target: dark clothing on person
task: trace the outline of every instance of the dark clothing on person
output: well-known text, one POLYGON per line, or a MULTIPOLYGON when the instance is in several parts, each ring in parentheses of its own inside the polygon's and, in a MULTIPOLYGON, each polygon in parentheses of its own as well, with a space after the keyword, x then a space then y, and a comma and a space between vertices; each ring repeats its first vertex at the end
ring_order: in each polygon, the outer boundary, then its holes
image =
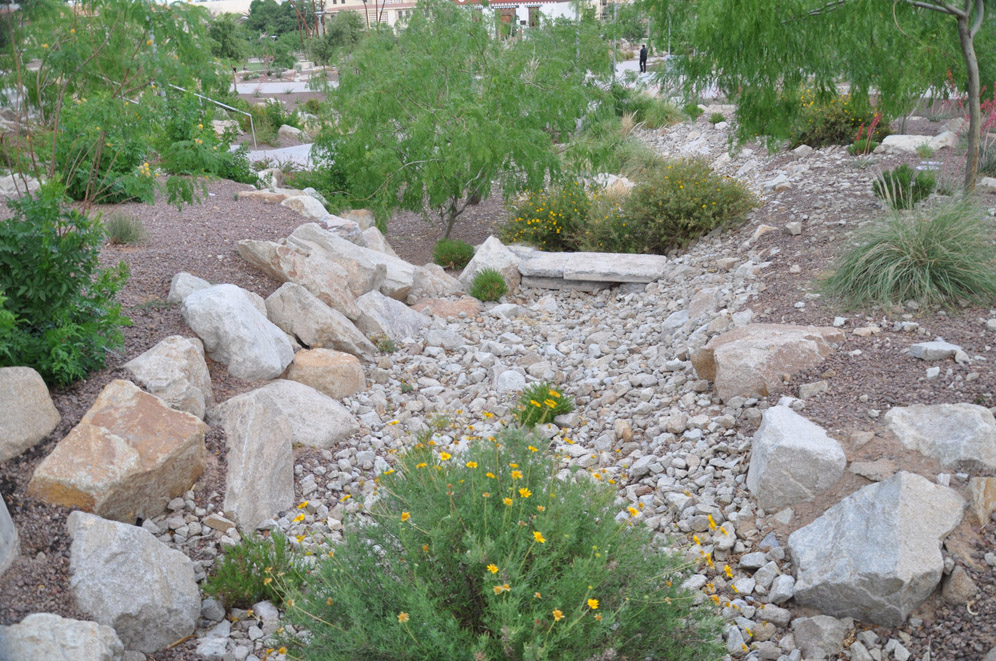
POLYGON ((642 46, 640 50, 639 56, 640 72, 647 72, 647 50, 646 46, 642 46))

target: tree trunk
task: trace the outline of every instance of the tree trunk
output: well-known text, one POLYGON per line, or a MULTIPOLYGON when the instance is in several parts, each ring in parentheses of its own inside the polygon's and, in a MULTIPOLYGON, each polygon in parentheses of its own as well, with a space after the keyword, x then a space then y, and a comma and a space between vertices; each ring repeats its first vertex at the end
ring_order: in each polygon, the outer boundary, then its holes
POLYGON ((969 21, 970 15, 957 18, 959 35, 968 78, 969 127, 968 138, 968 150, 966 155, 965 188, 966 193, 973 192, 977 176, 981 120, 980 78, 977 58, 974 46, 974 39, 969 21))

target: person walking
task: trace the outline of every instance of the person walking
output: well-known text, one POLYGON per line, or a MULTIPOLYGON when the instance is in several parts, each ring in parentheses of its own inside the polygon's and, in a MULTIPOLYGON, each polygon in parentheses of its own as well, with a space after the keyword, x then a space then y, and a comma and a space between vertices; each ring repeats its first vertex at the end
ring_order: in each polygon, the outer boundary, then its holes
POLYGON ((647 73, 647 48, 645 44, 641 48, 639 53, 639 57, 640 73, 647 73))

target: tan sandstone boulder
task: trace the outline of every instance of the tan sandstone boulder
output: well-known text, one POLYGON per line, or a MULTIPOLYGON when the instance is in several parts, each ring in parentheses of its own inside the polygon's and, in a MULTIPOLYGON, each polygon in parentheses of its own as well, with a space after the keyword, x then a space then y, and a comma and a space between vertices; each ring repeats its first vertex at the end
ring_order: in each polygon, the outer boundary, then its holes
POLYGON ((28 486, 28 494, 49 503, 93 512, 104 518, 128 523, 160 514, 170 500, 186 492, 203 471, 206 453, 204 438, 208 426, 192 414, 171 409, 160 399, 143 391, 129 381, 115 380, 105 387, 84 417, 38 466, 28 486))
POLYGON ((471 296, 463 296, 457 299, 422 299, 411 307, 415 310, 430 315, 445 318, 472 318, 478 315, 482 308, 481 302, 471 296))
POLYGON ((0 463, 12 459, 33 446, 53 431, 60 421, 60 416, 51 399, 46 385, 38 372, 29 367, 8 367, 0 369, 0 456, 0 463))
POLYGON ((298 352, 288 370, 287 378, 307 385, 335 399, 340 399, 365 389, 365 380, 361 362, 354 356, 346 353, 324 349, 313 349, 298 352))
POLYGON ((737 396, 765 396, 785 390, 786 377, 821 364, 833 350, 833 345, 845 341, 844 333, 837 328, 770 324, 751 324, 724 333, 713 338, 701 349, 693 354, 692 362, 698 376, 714 382, 717 394, 725 401, 737 396))

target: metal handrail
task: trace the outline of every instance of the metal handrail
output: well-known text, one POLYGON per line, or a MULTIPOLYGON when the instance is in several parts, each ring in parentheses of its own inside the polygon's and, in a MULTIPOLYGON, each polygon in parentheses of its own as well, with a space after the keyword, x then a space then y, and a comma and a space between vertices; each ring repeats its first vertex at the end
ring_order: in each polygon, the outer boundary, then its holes
POLYGON ((228 110, 243 114, 249 117, 251 131, 255 150, 258 150, 252 114, 233 107, 216 100, 210 98, 198 93, 189 91, 182 87, 167 83, 168 86, 172 88, 183 92, 192 94, 201 99, 206 100, 228 110))

